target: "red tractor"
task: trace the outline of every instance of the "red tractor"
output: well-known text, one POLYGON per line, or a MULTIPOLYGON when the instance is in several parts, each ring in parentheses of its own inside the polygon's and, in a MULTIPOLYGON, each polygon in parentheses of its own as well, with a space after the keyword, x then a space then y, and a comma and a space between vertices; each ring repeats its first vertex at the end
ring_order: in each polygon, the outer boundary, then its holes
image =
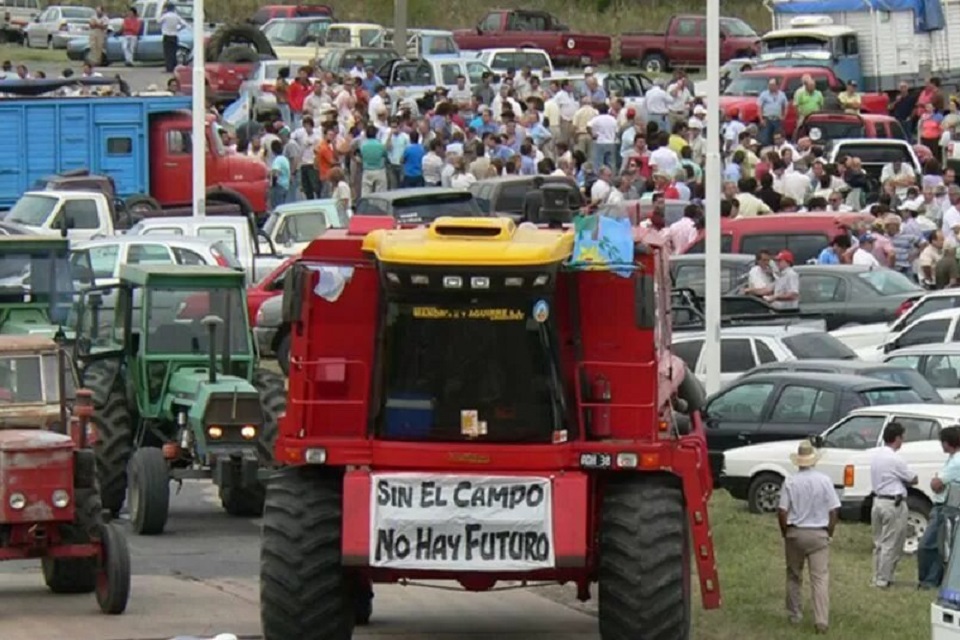
POLYGON ((74 389, 72 373, 58 344, 46 336, 0 336, 0 523, 0 560, 41 559, 44 581, 53 593, 95 593, 100 609, 107 614, 123 614, 128 601, 130 585, 130 555, 124 535, 116 525, 104 523, 97 484, 90 420, 93 411, 91 391, 74 389), (72 414, 67 405, 68 396, 76 396, 72 414))
POLYGON ((306 248, 285 282, 284 315, 291 324, 292 343, 287 412, 281 421, 275 454, 282 468, 268 484, 263 520, 261 560, 261 617, 265 640, 345 640, 372 615, 373 584, 417 580, 452 580, 471 592, 494 589, 498 581, 575 583, 580 600, 589 600, 591 583, 599 582, 599 628, 603 640, 687 640, 691 634, 692 562, 696 562, 704 608, 720 607, 720 593, 707 509, 712 486, 700 409, 704 390, 670 351, 670 279, 666 252, 655 232, 636 242, 625 264, 571 263, 576 236, 572 228, 544 228, 497 218, 439 218, 426 228, 396 229, 389 218, 365 236, 355 232, 375 226, 368 216, 347 230, 329 231, 306 248))

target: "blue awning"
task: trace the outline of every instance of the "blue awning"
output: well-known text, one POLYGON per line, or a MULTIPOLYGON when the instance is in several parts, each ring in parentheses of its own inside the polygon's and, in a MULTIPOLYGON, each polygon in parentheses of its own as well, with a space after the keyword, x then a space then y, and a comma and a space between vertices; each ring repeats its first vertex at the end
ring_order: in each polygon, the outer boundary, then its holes
POLYGON ((799 1, 773 2, 772 7, 775 13, 786 14, 805 14, 803 15, 875 11, 891 12, 910 11, 914 13, 915 29, 918 33, 941 30, 946 26, 943 11, 940 0, 797 0, 799 1))

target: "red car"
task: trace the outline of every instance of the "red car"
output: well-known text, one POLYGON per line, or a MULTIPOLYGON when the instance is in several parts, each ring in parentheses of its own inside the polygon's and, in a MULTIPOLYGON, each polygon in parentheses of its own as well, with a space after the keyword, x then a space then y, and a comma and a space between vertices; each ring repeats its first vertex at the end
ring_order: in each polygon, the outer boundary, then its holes
POLYGON ((298 256, 292 256, 283 262, 273 271, 260 281, 247 289, 247 301, 248 313, 251 324, 255 323, 260 306, 267 300, 283 293, 284 277, 290 267, 298 256))
MULTIPOLYGON (((672 68, 701 68, 706 66, 706 17, 697 15, 677 15, 670 18, 665 29, 659 33, 648 32, 620 34, 620 56, 622 64, 638 64, 646 73, 663 73, 672 68)), ((719 22, 722 36, 721 49, 721 64, 736 58, 751 58, 759 53, 760 37, 750 26, 738 18, 722 17, 719 22)))
MULTIPOLYGON (((770 79, 776 79, 788 98, 789 106, 783 122, 784 133, 788 137, 793 135, 798 120, 796 110, 792 103, 794 94, 802 85, 802 77, 809 74, 814 80, 819 91, 831 90, 838 93, 844 90, 844 86, 831 69, 824 67, 767 67, 745 71, 727 86, 720 98, 720 105, 724 113, 730 115, 739 114, 740 120, 746 124, 759 122, 758 96, 767 89, 770 79)), ((864 113, 888 114, 889 99, 882 93, 861 93, 861 108, 864 113)))

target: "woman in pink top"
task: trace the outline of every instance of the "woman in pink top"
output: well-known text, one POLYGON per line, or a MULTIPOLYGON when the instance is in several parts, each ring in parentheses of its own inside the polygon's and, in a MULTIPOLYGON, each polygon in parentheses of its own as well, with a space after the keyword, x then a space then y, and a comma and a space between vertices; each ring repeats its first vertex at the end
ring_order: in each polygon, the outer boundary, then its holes
POLYGON ((138 10, 134 7, 130 7, 122 25, 123 45, 123 50, 126 66, 133 66, 138 40, 142 27, 142 23, 138 15, 138 10))
POLYGON ((920 117, 918 125, 918 137, 922 144, 928 147, 933 155, 933 157, 939 161, 941 158, 940 145, 940 141, 942 130, 941 124, 943 116, 935 110, 935 106, 932 102, 928 102, 924 108, 924 112, 920 117))

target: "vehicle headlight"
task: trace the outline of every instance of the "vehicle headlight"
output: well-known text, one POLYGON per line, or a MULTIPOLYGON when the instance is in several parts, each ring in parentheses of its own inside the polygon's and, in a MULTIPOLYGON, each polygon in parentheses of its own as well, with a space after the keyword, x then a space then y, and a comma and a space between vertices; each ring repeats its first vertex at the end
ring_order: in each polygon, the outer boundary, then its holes
POLYGON ((251 440, 255 438, 257 434, 257 428, 253 425, 244 425, 241 430, 241 436, 247 440, 251 440))
POLYGON ((58 489, 52 493, 52 503, 54 507, 62 509, 67 507, 70 503, 70 494, 66 490, 58 489))
POLYGON ((26 497, 21 493, 12 493, 9 498, 9 506, 14 510, 18 511, 24 509, 26 505, 26 497))
POLYGON ((212 439, 220 439, 223 435, 223 429, 218 426, 210 426, 207 430, 208 436, 212 439))

